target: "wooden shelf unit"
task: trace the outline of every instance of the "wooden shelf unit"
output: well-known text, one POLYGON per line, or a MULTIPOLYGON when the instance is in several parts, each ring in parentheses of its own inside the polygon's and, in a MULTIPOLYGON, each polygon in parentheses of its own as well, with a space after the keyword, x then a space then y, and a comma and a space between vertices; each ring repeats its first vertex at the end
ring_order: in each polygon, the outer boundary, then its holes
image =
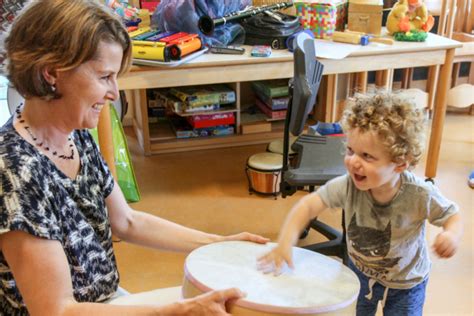
MULTIPOLYGON (((250 56, 251 47, 246 47, 246 53, 242 55, 228 55, 206 54, 178 67, 143 67, 134 66, 131 71, 119 79, 119 89, 128 90, 129 102, 134 104, 134 113, 133 126, 139 143, 146 155, 160 153, 265 143, 282 136, 282 131, 274 131, 262 133, 198 139, 164 139, 160 137, 151 137, 147 111, 146 89, 224 83, 234 83, 237 100, 237 121, 240 125, 241 93, 241 83, 253 81, 289 78, 293 77, 293 54, 285 50, 274 50, 271 56, 266 58, 256 58, 250 56)), ((397 42, 393 45, 385 45, 374 43, 359 48, 343 59, 320 59, 324 66, 323 74, 327 76, 328 87, 322 91, 321 107, 324 107, 324 119, 329 122, 337 116, 338 110, 336 96, 338 75, 358 72, 441 65, 440 75, 437 85, 433 118, 425 174, 429 178, 435 178, 446 107, 446 100, 455 49, 463 46, 459 42, 430 33, 426 42, 397 42)), ((317 52, 321 47, 315 42, 317 52)))
MULTIPOLYGON (((241 123, 242 100, 241 95, 241 82, 231 82, 226 84, 234 90, 236 94, 236 99, 235 106, 213 111, 190 113, 180 113, 179 116, 188 116, 201 114, 230 113, 235 113, 235 134, 231 135, 188 138, 177 138, 168 120, 163 120, 156 123, 148 123, 148 143, 143 143, 144 150, 149 144, 149 152, 145 151, 145 154, 163 153, 226 147, 265 143, 281 137, 283 133, 283 120, 274 120, 262 118, 262 121, 267 122, 272 125, 272 132, 262 133, 248 134, 242 135, 240 127, 241 123)), ((142 126, 144 126, 148 120, 148 110, 140 111, 139 115, 142 119, 142 126)), ((133 128, 139 133, 143 134, 143 142, 146 138, 144 134, 147 128, 139 128, 136 121, 133 128)), ((139 100, 136 95, 133 102, 144 103, 147 105, 147 99, 141 99, 143 95, 139 96, 139 100)))
POLYGON ((223 55, 207 54, 178 67, 153 67, 133 66, 131 71, 119 79, 119 88, 127 91, 128 102, 133 103, 134 114, 133 127, 140 145, 145 155, 172 152, 255 144, 268 142, 282 136, 282 130, 279 123, 270 123, 278 127, 269 132, 241 135, 240 131, 242 103, 241 94, 241 87, 251 81, 275 79, 290 78, 293 72, 292 55, 287 51, 275 51, 271 58, 257 58, 249 56, 250 48, 246 48, 248 53, 242 56, 232 55, 223 55), (236 134, 227 136, 217 136, 201 138, 178 139, 155 124, 148 124, 146 89, 211 84, 218 84, 223 83, 228 85, 236 92, 236 134))

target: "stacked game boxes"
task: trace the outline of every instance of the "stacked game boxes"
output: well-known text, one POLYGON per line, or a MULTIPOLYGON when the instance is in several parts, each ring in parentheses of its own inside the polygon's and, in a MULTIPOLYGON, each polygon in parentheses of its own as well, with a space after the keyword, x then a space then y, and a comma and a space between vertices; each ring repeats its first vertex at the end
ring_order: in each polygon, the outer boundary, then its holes
POLYGON ((236 98, 235 91, 225 85, 209 85, 205 86, 177 87, 166 90, 158 90, 156 99, 161 100, 157 103, 164 104, 174 115, 169 115, 169 119, 178 139, 179 138, 201 137, 208 136, 218 136, 234 134, 235 128, 235 112, 214 112, 217 110, 235 106, 236 98))
POLYGON ((149 89, 151 90, 147 90, 148 117, 149 123, 156 123, 166 120, 169 111, 165 100, 161 97, 161 90, 149 89))
POLYGON ((256 106, 270 119, 285 119, 286 115, 286 110, 288 106, 289 99, 289 95, 288 80, 283 78, 282 80, 260 81, 252 82, 252 88, 256 95, 256 106))
MULTIPOLYGON (((189 115, 195 113, 219 110, 220 108, 220 104, 208 104, 200 106, 189 107, 187 104, 177 97, 170 92, 170 89, 159 89, 154 91, 155 102, 165 107, 170 110, 170 111, 179 115, 189 115)), ((149 101, 149 107, 150 105, 150 99, 149 101)))

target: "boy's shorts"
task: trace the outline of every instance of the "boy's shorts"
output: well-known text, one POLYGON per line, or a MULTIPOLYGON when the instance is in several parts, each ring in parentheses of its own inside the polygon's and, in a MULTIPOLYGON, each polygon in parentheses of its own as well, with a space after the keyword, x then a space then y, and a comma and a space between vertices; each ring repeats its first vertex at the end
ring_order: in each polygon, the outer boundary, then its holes
POLYGON ((400 316, 406 315, 413 316, 421 316, 423 311, 423 307, 425 299, 425 294, 428 277, 421 283, 410 289, 396 289, 388 288, 377 282, 372 286, 372 297, 369 299, 365 297, 370 293, 369 282, 370 278, 365 275, 349 260, 349 268, 356 273, 359 279, 361 287, 358 298, 357 305, 357 316, 366 316, 375 315, 377 308, 378 301, 382 301, 383 311, 383 316, 389 316, 393 315, 400 316), (384 301, 384 293, 386 297, 384 301))

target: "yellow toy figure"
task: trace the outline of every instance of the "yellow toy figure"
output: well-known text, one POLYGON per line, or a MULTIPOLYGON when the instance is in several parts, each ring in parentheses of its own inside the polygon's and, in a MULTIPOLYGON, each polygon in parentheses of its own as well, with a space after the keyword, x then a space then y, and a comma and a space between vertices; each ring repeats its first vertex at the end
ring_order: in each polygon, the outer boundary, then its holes
POLYGON ((433 16, 428 14, 428 10, 422 0, 399 0, 393 7, 388 17, 386 26, 389 34, 393 34, 401 32, 407 33, 415 31, 422 32, 429 32, 434 24, 434 20, 433 16))

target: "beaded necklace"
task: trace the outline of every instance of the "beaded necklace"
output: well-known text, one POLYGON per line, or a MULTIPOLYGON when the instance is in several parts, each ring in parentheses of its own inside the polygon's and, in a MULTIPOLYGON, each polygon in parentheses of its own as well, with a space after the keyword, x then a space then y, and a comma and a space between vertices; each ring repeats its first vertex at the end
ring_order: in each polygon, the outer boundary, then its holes
MULTIPOLYGON (((22 102, 17 108, 15 112, 16 112, 16 116, 20 124, 22 124, 24 128, 31 138, 36 146, 40 148, 43 148, 45 151, 50 152, 50 147, 43 141, 38 140, 38 139, 34 134, 31 129, 26 123, 25 119, 22 118, 22 116, 20 108, 23 104, 22 102)), ((58 158, 66 160, 70 160, 74 159, 74 145, 71 137, 68 137, 69 147, 71 151, 70 155, 63 154, 59 155, 57 151, 51 151, 52 156, 57 156, 58 158)))

